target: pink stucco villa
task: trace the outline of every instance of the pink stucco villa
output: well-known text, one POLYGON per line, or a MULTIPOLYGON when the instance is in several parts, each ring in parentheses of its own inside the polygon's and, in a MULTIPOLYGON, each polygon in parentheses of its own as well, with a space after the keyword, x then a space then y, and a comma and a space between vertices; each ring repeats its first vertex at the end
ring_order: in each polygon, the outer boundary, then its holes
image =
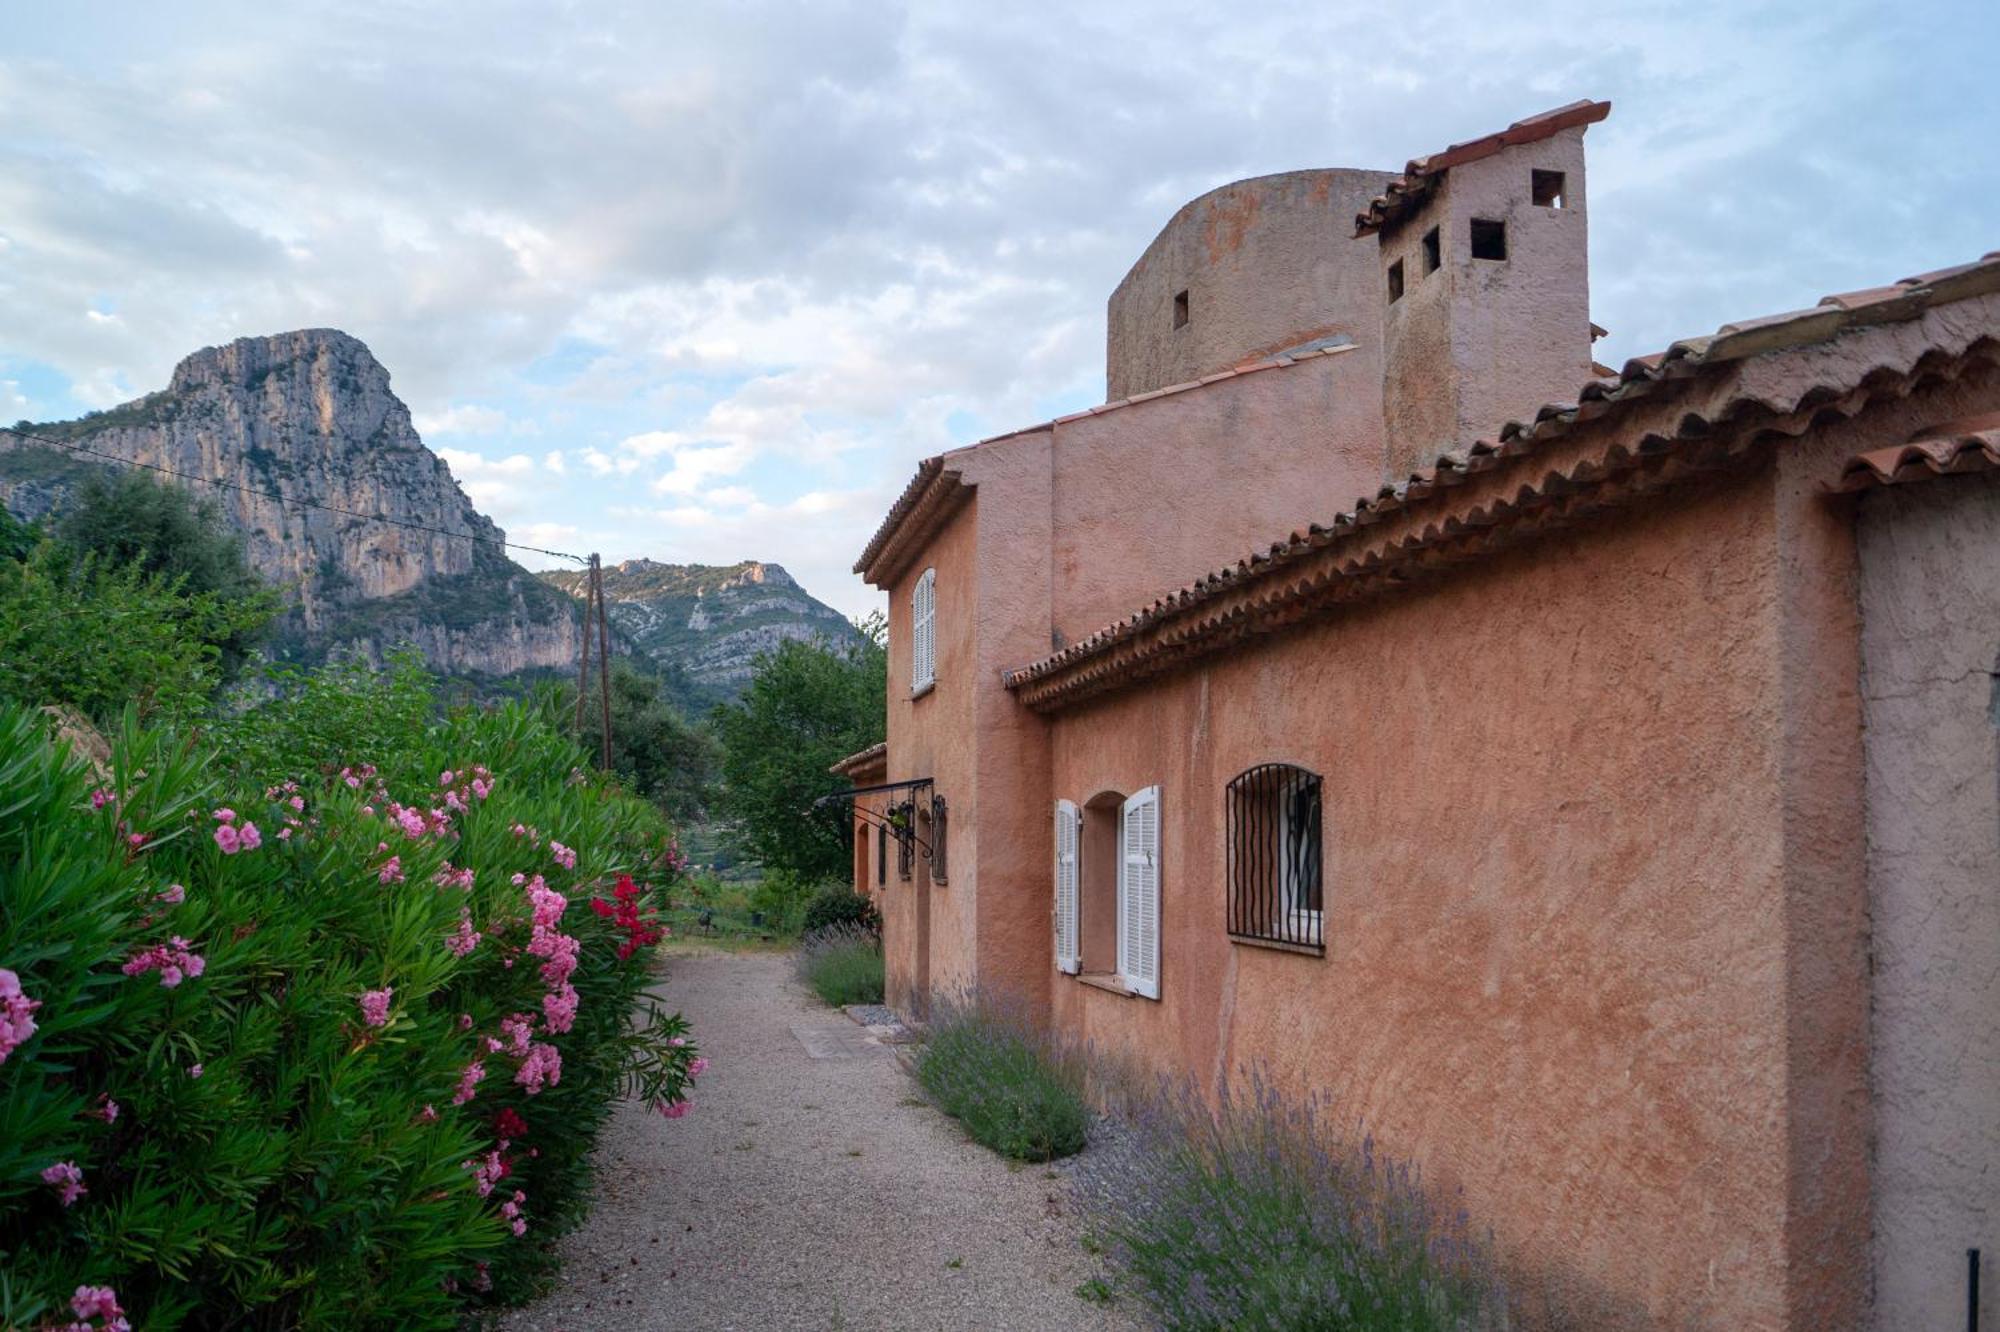
POLYGON ((881 899, 893 1005, 912 1013, 970 987, 1014 992, 1057 1031, 1209 1083, 1240 1067, 1329 1096, 1490 1226, 1534 1316, 1576 1327, 1963 1329, 1970 1281, 2000 1245, 2000 255, 1735 324, 1608 370, 1591 359, 1584 135, 1610 108, 1579 102, 1393 170, 1306 170, 1226 185, 1179 210, 1109 300, 1108 403, 924 460, 855 566, 892 604, 888 745, 848 763, 876 823, 856 843, 858 885, 881 899))

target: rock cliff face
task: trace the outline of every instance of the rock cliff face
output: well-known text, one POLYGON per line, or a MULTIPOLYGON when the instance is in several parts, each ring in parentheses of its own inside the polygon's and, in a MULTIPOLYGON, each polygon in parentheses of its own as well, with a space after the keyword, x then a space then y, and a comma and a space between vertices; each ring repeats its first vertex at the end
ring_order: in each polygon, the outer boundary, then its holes
MULTIPOLYGON (((400 641, 414 642, 442 673, 495 675, 573 665, 580 645, 577 609, 490 544, 502 531, 475 510, 442 461, 423 445, 384 368, 361 342, 336 330, 304 330, 204 349, 180 362, 167 389, 76 421, 35 427, 36 432, 117 456, 269 492, 279 499, 216 486, 195 486, 244 534, 250 561, 264 576, 294 589, 295 608, 281 625, 276 645, 282 654, 314 661, 339 647, 378 657, 400 641), (435 534, 286 503, 300 499, 442 530, 435 534)), ((0 435, 0 503, 29 518, 60 506, 63 493, 92 463, 83 455, 0 435)))
MULTIPOLYGON (((859 631, 837 611, 810 596, 781 566, 749 561, 731 566, 673 565, 637 558, 604 569, 604 588, 611 622, 638 651, 669 671, 678 670, 692 683, 717 697, 733 697, 751 677, 756 656, 786 641, 823 638, 837 645, 858 641, 859 631)), ((581 599, 587 575, 555 570, 541 575, 547 582, 581 599)))

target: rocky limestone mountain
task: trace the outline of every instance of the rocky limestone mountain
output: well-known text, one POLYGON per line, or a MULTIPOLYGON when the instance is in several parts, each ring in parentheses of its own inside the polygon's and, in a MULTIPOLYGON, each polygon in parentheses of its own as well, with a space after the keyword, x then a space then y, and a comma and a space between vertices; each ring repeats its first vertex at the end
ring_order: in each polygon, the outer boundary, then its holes
MULTIPOLYGON (((76 421, 34 426, 34 432, 123 458, 268 492, 281 498, 191 483, 244 534, 250 562, 264 575, 293 589, 294 607, 279 625, 276 651, 308 662, 348 648, 376 658, 405 640, 418 645, 435 670, 452 675, 504 675, 539 668, 567 669, 578 660, 580 618, 575 605, 516 564, 494 543, 503 532, 473 507, 443 462, 422 443, 384 368, 361 341, 335 330, 317 329, 253 338, 199 351, 180 362, 167 389, 76 421), (442 530, 435 534, 286 503, 300 499, 442 530)), ((0 434, 0 504, 31 520, 61 506, 66 491, 96 463, 72 451, 0 434)))
MULTIPOLYGON (((678 673, 714 698, 734 697, 751 677, 756 656, 786 641, 821 638, 838 645, 859 641, 859 631, 841 614, 808 594, 780 565, 750 561, 728 566, 667 564, 635 558, 604 569, 603 580, 610 621, 637 650, 663 668, 678 673)), ((587 574, 552 570, 540 576, 550 584, 581 599, 587 574)))

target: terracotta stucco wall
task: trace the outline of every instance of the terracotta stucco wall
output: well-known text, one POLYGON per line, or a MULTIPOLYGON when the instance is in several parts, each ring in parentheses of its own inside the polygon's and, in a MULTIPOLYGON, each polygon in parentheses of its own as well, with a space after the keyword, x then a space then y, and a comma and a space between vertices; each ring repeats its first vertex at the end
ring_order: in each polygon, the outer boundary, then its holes
POLYGON ((1379 376, 1378 325, 1382 303, 1371 238, 1354 238, 1353 218, 1395 173, 1369 170, 1332 169, 1299 171, 1241 181, 1210 192, 1181 207, 1110 296, 1107 314, 1107 399, 1113 401, 1201 376, 1320 338, 1344 333, 1367 345, 1362 355, 1379 376), (1188 297, 1188 322, 1176 328, 1173 297, 1185 291, 1188 297))
POLYGON ((1963 1327, 1969 1248, 1982 1250, 1986 1320, 2000 1311, 1991 1293, 2000 1241, 2000 477, 1945 478, 1871 493, 1862 500, 1858 521, 1866 725, 1868 870, 1875 983, 1872 1019, 1872 1082, 1876 1100, 1873 1253, 1875 1327, 1890 1329, 1963 1327))
POLYGON ((929 776, 951 804, 947 884, 934 884, 921 853, 910 881, 899 881, 892 868, 885 911, 885 958, 890 1004, 905 1011, 922 1013, 931 994, 968 989, 974 977, 978 828, 976 807, 966 798, 973 788, 975 719, 980 680, 966 665, 975 659, 979 584, 977 554, 980 520, 976 503, 967 503, 937 535, 922 556, 898 576, 889 590, 888 773, 896 782, 929 776), (911 694, 911 591, 926 568, 935 568, 935 684, 920 696, 911 694))
MULTIPOLYGON (((1172 395, 1107 414, 1058 423, 1053 429, 1051 610, 1054 632, 1073 642, 1151 600, 1349 506, 1382 482, 1378 372, 1353 351, 1212 384, 1198 392, 1172 395)), ((1047 653, 1047 644, 1005 665, 1017 666, 1047 653)))
POLYGON ((1407 596, 1368 607, 1054 721, 1052 798, 1159 783, 1163 802, 1162 1001, 1125 998, 1057 979, 1053 1007, 1061 1029, 1207 1081, 1236 1066, 1259 1065, 1293 1090, 1321 1089, 1447 1190, 1455 1186, 1544 1298, 1584 1325, 1779 1327, 1786 1297, 1787 1079, 1779 654, 1771 472, 1767 470, 1610 523, 1600 521, 1407 596), (1230 943, 1224 936, 1223 787, 1242 768, 1271 759, 1296 762, 1324 774, 1329 945, 1324 960, 1230 943))

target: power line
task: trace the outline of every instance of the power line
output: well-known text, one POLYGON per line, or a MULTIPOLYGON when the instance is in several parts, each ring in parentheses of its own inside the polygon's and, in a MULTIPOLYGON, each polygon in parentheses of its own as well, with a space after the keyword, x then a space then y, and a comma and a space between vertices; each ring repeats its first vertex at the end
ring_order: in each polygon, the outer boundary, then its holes
POLYGON ((346 509, 312 500, 290 496, 230 481, 183 472, 166 466, 123 457, 81 444, 7 426, 0 426, 0 432, 128 466, 138 467, 187 480, 233 490, 287 504, 421 532, 551 556, 587 565, 587 559, 575 554, 461 532, 456 532, 419 523, 346 509))

